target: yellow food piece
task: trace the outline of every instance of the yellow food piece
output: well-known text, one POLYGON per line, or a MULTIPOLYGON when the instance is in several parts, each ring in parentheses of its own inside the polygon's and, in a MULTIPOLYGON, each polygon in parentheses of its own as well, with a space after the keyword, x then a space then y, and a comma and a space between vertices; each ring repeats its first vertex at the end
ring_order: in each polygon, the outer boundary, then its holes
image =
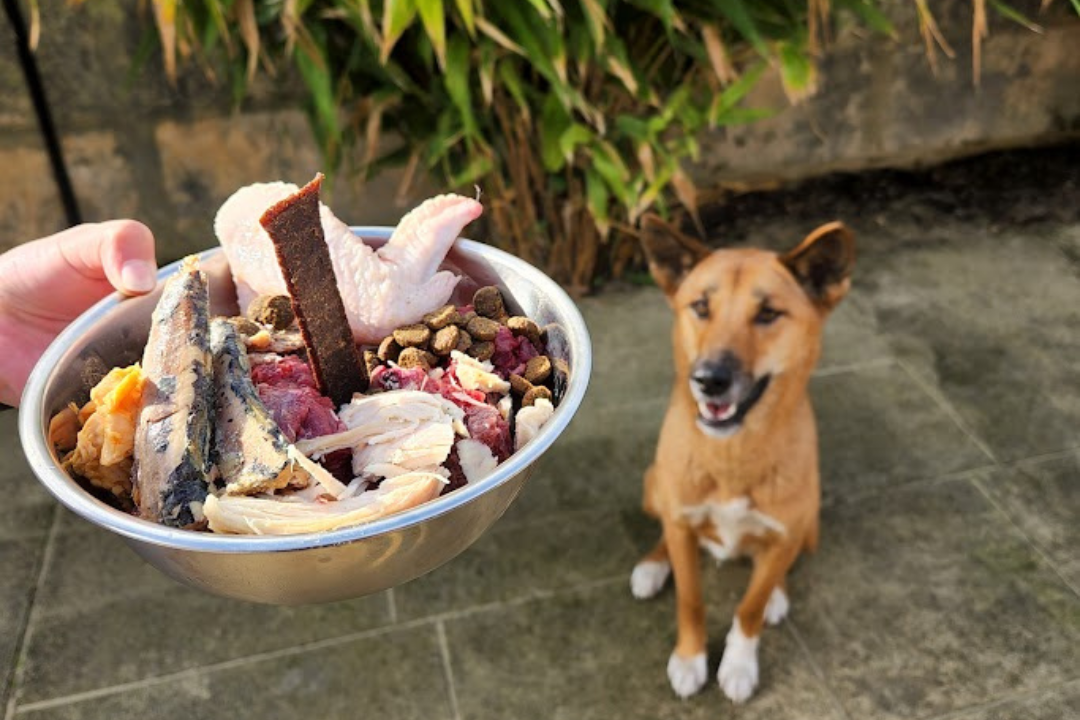
POLYGON ((128 495, 131 491, 130 475, 136 426, 141 407, 144 377, 137 363, 127 368, 115 368, 91 390, 91 399, 78 414, 84 425, 78 434, 77 444, 68 462, 73 470, 94 485, 118 495, 128 495))

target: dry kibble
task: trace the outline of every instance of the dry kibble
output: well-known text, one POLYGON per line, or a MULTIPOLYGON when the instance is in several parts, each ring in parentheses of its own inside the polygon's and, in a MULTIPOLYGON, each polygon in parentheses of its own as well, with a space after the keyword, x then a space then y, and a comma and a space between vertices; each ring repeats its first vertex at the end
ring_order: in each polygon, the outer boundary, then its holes
POLYGON ((468 350, 467 354, 476 359, 482 361, 488 360, 494 355, 495 347, 493 342, 487 341, 473 343, 468 350))
POLYGON ((421 348, 413 347, 403 348, 396 363, 401 367, 407 369, 417 367, 421 367, 425 369, 430 369, 437 361, 431 354, 421 348))
POLYGON ((442 356, 447 356, 454 350, 458 348, 459 342, 462 332, 457 326, 449 325, 437 331, 431 341, 430 349, 435 355, 442 356))
POLYGON ((379 346, 377 353, 378 357, 384 362, 389 361, 397 362, 402 349, 392 335, 383 339, 379 346))
POLYGON ((238 333, 245 336, 250 337, 256 334, 262 329, 258 324, 247 318, 243 317, 234 317, 232 321, 238 333))
POLYGON ((525 393, 522 399, 522 406, 532 406, 537 400, 542 398, 551 401, 553 396, 551 391, 547 387, 541 386, 535 386, 525 393))
POLYGON ((466 331, 459 328, 460 331, 457 345, 455 349, 460 352, 467 352, 472 345, 472 338, 466 331))
POLYGON ((554 401, 556 405, 561 401, 567 389, 569 380, 569 367, 566 361, 560 358, 552 358, 553 370, 553 379, 551 384, 553 389, 554 401))
POLYGON ((515 336, 525 336, 535 347, 539 346, 540 340, 540 328, 536 323, 527 317, 515 316, 508 319, 506 323, 508 327, 515 336))
POLYGON ((498 333, 500 327, 498 322, 484 317, 476 317, 471 320, 466 327, 467 331, 474 340, 489 341, 494 340, 498 333))
POLYGON ((511 374, 509 378, 512 393, 519 396, 524 396, 527 392, 533 388, 532 383, 525 378, 519 375, 511 374))
POLYGON ((461 327, 465 328, 473 319, 477 317, 477 313, 473 310, 469 310, 464 313, 458 313, 459 321, 454 323, 461 327))
POLYGON ((247 314, 248 318, 258 323, 270 326, 277 330, 283 330, 292 325, 295 320, 291 299, 286 295, 263 295, 255 298, 248 307, 247 314))
POLYGON ((552 365, 550 359, 546 356, 539 356, 531 359, 527 362, 524 376, 527 381, 535 385, 544 384, 551 375, 552 369, 552 365))
POLYGON ((397 329, 393 333, 393 339, 403 348, 418 347, 425 348, 431 337, 431 330, 425 325, 419 324, 405 326, 397 329))
POLYGON ((439 309, 424 316, 423 323, 434 331, 440 330, 448 326, 456 324, 460 322, 461 318, 454 305, 450 304, 439 309))
POLYGON ((487 286, 476 291, 473 298, 473 306, 477 314, 483 317, 497 320, 506 314, 505 306, 502 295, 498 288, 494 286, 487 286))
POLYGON ((370 350, 363 350, 363 358, 369 377, 382 363, 378 355, 374 352, 370 350))

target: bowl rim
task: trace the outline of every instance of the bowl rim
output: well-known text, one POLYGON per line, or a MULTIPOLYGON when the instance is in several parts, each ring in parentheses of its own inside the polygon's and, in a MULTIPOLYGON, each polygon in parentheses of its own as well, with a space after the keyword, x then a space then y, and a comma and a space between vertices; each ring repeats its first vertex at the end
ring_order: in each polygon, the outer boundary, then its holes
MULTIPOLYGON (((588 329, 578 306, 554 280, 528 262, 493 246, 459 237, 453 248, 481 258, 495 258, 501 264, 511 266, 558 307, 576 352, 567 392, 551 418, 523 449, 514 453, 485 478, 409 510, 368 523, 331 531, 290 535, 232 535, 197 532, 166 527, 114 509, 87 492, 56 463, 48 439, 49 418, 44 417, 44 393, 59 361, 74 343, 112 309, 127 298, 116 292, 92 306, 59 334, 42 355, 29 376, 21 400, 18 423, 21 446, 37 479, 67 508, 87 520, 131 540, 180 550, 233 554, 304 551, 347 544, 401 530, 449 513, 502 485, 531 466, 564 431, 582 403, 591 374, 592 350, 588 329)), ((392 226, 350 226, 353 233, 363 240, 384 240, 390 237, 392 226)), ((177 272, 180 260, 161 268, 156 276, 159 282, 177 272)), ((197 253, 201 261, 223 251, 219 246, 197 253)))

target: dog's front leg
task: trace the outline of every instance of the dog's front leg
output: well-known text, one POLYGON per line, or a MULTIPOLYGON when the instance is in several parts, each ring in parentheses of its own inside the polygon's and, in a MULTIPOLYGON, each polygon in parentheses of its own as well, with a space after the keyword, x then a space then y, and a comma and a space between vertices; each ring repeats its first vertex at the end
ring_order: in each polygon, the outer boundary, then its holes
POLYGON ((737 704, 749 699, 757 685, 759 676, 757 654, 761 630, 766 618, 766 610, 770 605, 770 625, 780 621, 787 610, 787 599, 783 589, 784 578, 799 552, 799 544, 792 542, 778 542, 756 555, 748 589, 738 607, 726 640, 725 649, 716 678, 726 696, 737 704))
POLYGON ((669 679, 676 694, 684 699, 697 692, 705 685, 708 675, 706 649, 705 611, 700 582, 699 552, 697 538, 693 530, 684 524, 666 519, 663 522, 664 538, 674 576, 677 600, 677 623, 678 633, 676 647, 669 659, 667 670, 669 679))

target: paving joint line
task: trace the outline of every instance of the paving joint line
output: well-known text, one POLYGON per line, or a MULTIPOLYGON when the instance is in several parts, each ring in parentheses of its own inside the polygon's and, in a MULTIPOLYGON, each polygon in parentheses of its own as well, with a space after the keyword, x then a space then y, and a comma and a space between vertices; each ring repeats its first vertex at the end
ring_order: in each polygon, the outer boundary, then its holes
POLYGON ((439 644, 445 678, 447 685, 452 716, 454 720, 461 720, 461 715, 458 700, 449 647, 444 624, 442 620, 435 621, 435 628, 439 644))
POLYGON ((624 575, 603 578, 568 587, 539 591, 505 601, 497 601, 405 621, 393 626, 389 625, 279 649, 249 655, 160 675, 37 701, 21 705, 16 712, 23 713, 48 709, 156 686, 208 673, 234 669, 261 662, 294 656, 339 646, 396 632, 420 628, 451 620, 456 620, 483 612, 517 606, 605 586, 624 580, 624 575))
POLYGON ((395 595, 393 586, 387 590, 388 617, 390 624, 397 624, 399 618, 395 595))
POLYGON ((976 446, 981 451, 994 463, 1000 465, 1000 462, 991 449, 968 424, 952 404, 939 389, 930 383, 911 368, 909 364, 903 360, 898 359, 897 363, 905 372, 924 392, 930 396, 976 446))
POLYGON ((1080 599, 1080 590, 1071 583, 1060 571, 1057 564, 1050 558, 1041 544, 1037 542, 1023 529, 1009 512, 998 502, 984 485, 976 477, 970 480, 989 503, 1014 529, 1073 594, 1080 599))
POLYGON ((817 662, 792 619, 789 617, 783 622, 788 633, 793 639, 810 667, 812 673, 816 676, 829 698, 844 720, 852 720, 850 715, 829 682, 827 674, 817 662))
POLYGON ((985 701, 975 703, 966 707, 948 711, 942 714, 926 716, 922 716, 917 720, 962 720, 966 717, 972 717, 972 713, 982 710, 992 709, 1013 701, 1036 697, 1042 694, 1074 685, 1080 685, 1080 678, 1071 678, 1044 686, 1023 691, 1009 695, 1004 695, 985 701))
POLYGON ((897 358, 890 356, 883 356, 868 360, 830 365, 822 366, 816 369, 810 376, 816 378, 821 378, 857 372, 872 369, 896 365, 898 362, 897 358))
POLYGON ((12 720, 17 712, 17 698, 24 679, 29 646, 33 636, 34 625, 38 615, 39 597, 52 562, 61 516, 61 505, 57 502, 45 543, 36 580, 31 590, 24 626, 14 654, 15 662, 8 688, 9 694, 4 716, 5 720, 12 720))

